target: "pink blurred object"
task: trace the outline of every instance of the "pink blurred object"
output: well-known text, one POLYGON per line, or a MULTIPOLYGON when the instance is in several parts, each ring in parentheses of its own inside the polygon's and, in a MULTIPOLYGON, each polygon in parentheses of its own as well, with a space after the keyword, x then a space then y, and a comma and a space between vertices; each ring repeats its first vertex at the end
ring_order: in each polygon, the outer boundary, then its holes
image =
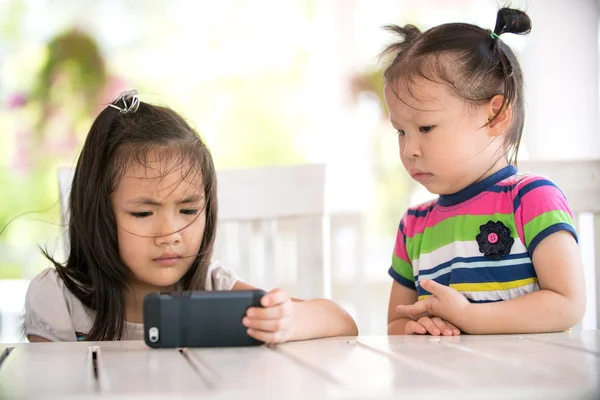
POLYGON ((18 93, 9 97, 8 106, 9 109, 20 108, 26 105, 28 100, 26 95, 23 93, 18 93))

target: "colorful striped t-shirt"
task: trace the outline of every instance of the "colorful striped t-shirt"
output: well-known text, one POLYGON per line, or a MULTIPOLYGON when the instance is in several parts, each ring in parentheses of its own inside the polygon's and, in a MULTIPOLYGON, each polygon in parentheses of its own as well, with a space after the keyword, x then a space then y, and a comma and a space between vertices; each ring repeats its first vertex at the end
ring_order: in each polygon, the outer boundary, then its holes
POLYGON ((389 274, 399 283, 411 289, 416 289, 419 300, 431 294, 417 284, 424 277, 459 290, 471 303, 507 300, 539 289, 538 280, 532 261, 532 255, 537 245, 550 234, 562 230, 570 231, 577 241, 572 214, 564 194, 546 177, 518 173, 513 166, 508 166, 494 174, 452 195, 441 195, 437 199, 408 209, 399 226, 389 274))

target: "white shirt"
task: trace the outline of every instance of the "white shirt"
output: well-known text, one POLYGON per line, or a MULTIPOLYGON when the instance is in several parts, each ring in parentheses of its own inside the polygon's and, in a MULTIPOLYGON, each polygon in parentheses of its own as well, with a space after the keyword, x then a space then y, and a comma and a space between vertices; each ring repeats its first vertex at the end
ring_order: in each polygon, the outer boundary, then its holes
MULTIPOLYGON (((95 311, 84 306, 79 299, 68 290, 54 268, 48 268, 41 272, 31 281, 26 295, 25 304, 24 332, 26 337, 34 335, 53 341, 77 341, 77 333, 88 333, 92 328, 95 317, 95 311)), ((238 279, 236 274, 231 270, 222 266, 214 260, 209 266, 207 277, 204 290, 211 291, 231 290, 238 279)), ((123 340, 143 340, 144 335, 143 324, 126 322, 123 340)))

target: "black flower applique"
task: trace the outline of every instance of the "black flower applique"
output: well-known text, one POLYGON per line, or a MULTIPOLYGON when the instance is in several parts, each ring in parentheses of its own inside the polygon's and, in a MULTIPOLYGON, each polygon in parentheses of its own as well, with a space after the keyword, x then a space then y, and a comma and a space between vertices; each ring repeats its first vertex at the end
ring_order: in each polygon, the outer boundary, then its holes
POLYGON ((486 257, 492 258, 497 261, 509 254, 514 241, 514 240, 511 236, 511 230, 500 221, 495 222, 490 220, 485 224, 480 226, 480 232, 476 237, 480 252, 486 257))

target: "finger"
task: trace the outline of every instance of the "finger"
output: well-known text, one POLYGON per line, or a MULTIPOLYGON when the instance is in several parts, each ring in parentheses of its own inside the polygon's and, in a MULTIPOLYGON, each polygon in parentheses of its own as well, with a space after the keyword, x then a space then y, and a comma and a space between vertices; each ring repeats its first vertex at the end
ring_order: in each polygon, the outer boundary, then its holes
POLYGON ((257 307, 252 307, 247 310, 246 315, 248 317, 251 319, 266 320, 264 319, 273 320, 284 318, 291 316, 293 306, 292 302, 288 298, 288 301, 282 304, 277 305, 272 307, 263 308, 257 307))
POLYGON ((247 327, 252 329, 257 330, 268 332, 275 332, 285 330, 289 327, 292 318, 287 318, 271 320, 262 319, 264 320, 256 319, 251 319, 245 316, 242 321, 243 325, 247 327))
POLYGON ((410 312, 410 316, 413 320, 417 320, 423 317, 431 317, 432 303, 436 300, 435 296, 430 296, 426 298, 415 303, 413 308, 410 312))
POLYGON ((264 307, 271 307, 275 305, 280 304, 284 302, 290 298, 283 289, 275 289, 265 294, 261 299, 261 305, 264 307))
POLYGON ((447 323, 441 319, 437 317, 433 317, 435 318, 431 318, 432 322, 434 323, 444 336, 451 336, 454 334, 453 333, 452 329, 448 327, 447 323))
POLYGON ((423 326, 431 335, 437 336, 441 334, 441 332, 437 326, 435 325, 431 319, 427 317, 422 317, 424 318, 420 318, 417 322, 423 326))
POLYGON ((399 312, 401 317, 417 320, 421 317, 425 316, 429 314, 431 301, 431 297, 425 298, 427 299, 417 301, 417 302, 411 305, 400 305, 396 307, 396 311, 399 312))
POLYGON ((279 333, 282 331, 272 332, 268 332, 259 330, 251 329, 247 329, 247 334, 252 337, 256 339, 265 343, 271 343, 273 344, 278 343, 278 340, 281 334, 279 333))
POLYGON ((449 329, 451 329, 454 336, 456 336, 460 335, 461 331, 454 325, 449 322, 445 321, 445 322, 449 329))
POLYGON ((405 334, 409 335, 416 334, 426 334, 427 330, 420 324, 418 322, 414 321, 410 321, 409 320, 405 326, 405 334))
POLYGON ((408 317, 415 321, 417 321, 420 319, 426 317, 431 318, 434 316, 429 312, 424 312, 426 313, 416 314, 412 314, 408 317))
POLYGON ((419 285, 433 295, 439 298, 444 296, 450 288, 447 286, 438 283, 433 280, 429 279, 423 279, 419 281, 419 285))

